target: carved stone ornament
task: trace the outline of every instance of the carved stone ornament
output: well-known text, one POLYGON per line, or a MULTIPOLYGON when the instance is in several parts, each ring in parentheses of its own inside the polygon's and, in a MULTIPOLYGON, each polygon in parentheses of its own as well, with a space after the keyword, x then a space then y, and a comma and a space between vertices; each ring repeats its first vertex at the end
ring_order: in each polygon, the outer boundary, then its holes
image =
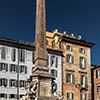
POLYGON ((22 100, 36 100, 36 96, 38 85, 38 81, 37 80, 31 81, 33 80, 28 79, 26 83, 26 88, 25 86, 26 91, 25 96, 22 97, 22 100))

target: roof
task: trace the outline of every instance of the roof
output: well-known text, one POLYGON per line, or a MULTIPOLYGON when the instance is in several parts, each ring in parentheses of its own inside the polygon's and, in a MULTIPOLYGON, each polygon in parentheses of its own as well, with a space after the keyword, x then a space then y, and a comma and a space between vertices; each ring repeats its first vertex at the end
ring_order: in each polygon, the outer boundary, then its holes
MULTIPOLYGON (((19 41, 11 39, 5 38, 0 37, 0 44, 2 45, 11 46, 9 47, 14 47, 22 49, 27 49, 28 50, 35 51, 35 43, 33 42, 34 43, 30 42, 22 41, 19 40, 19 41)), ((48 48, 47 49, 48 53, 54 54, 62 56, 62 51, 60 50, 56 50, 48 48)))
POLYGON ((87 41, 85 40, 80 39, 76 38, 68 37, 65 35, 62 36, 62 41, 68 42, 80 45, 88 47, 93 47, 95 44, 87 41))

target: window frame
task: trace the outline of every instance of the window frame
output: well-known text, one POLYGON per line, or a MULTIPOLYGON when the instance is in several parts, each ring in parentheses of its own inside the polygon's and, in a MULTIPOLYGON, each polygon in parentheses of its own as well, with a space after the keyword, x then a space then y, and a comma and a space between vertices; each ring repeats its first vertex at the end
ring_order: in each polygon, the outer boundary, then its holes
POLYGON ((67 45, 66 48, 66 50, 73 51, 73 47, 71 45, 67 45))
POLYGON ((85 54, 85 49, 83 48, 79 48, 79 53, 85 54))
POLYGON ((72 64, 74 63, 74 59, 73 55, 70 54, 66 54, 66 62, 72 64))
POLYGON ((66 72, 66 83, 69 84, 74 84, 75 82, 75 78, 74 73, 72 73, 68 72, 67 74, 66 72))
POLYGON ((74 93, 72 92, 67 92, 67 99, 70 100, 74 100, 74 93))
POLYGON ((86 100, 86 94, 85 93, 81 93, 80 96, 80 100, 86 100))
POLYGON ((80 67, 81 69, 85 69, 86 67, 86 58, 84 57, 80 57, 79 59, 80 67))

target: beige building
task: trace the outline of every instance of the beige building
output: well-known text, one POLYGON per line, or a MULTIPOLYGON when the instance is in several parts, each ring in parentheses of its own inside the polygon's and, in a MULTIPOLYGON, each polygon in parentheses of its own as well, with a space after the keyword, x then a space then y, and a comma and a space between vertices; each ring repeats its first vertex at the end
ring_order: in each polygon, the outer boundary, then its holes
POLYGON ((91 47, 95 44, 83 40, 81 36, 76 37, 74 34, 68 35, 66 32, 62 33, 58 32, 57 28, 55 31, 51 33, 52 32, 47 32, 47 43, 48 47, 57 50, 61 50, 63 52, 62 65, 62 93, 64 97, 64 100, 89 100, 93 99, 91 97, 91 47))

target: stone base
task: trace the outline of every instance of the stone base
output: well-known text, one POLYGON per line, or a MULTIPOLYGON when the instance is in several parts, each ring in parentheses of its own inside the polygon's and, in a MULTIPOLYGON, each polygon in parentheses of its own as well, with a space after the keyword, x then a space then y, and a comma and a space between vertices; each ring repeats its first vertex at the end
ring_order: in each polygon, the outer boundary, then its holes
POLYGON ((58 100, 53 97, 39 97, 35 100, 58 100))

